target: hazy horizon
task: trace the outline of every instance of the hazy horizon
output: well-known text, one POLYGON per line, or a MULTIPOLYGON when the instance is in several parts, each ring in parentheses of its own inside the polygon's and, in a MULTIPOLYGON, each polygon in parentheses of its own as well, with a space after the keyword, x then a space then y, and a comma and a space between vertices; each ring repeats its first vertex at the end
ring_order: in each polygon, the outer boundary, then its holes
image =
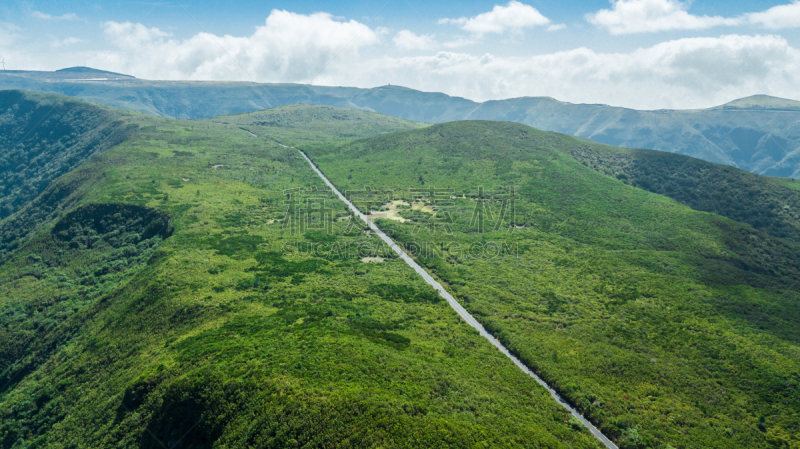
POLYGON ((368 88, 391 84, 429 92, 441 92, 479 102, 527 96, 545 96, 572 103, 605 104, 646 110, 707 108, 756 94, 800 99, 797 87, 800 83, 800 2, 681 2, 674 0, 589 0, 562 5, 553 1, 519 2, 420 3, 409 1, 370 2, 366 0, 348 4, 309 1, 288 3, 245 3, 226 6, 225 14, 219 14, 212 3, 178 4, 122 4, 112 8, 69 1, 56 4, 31 2, 9 5, 0 12, 0 54, 7 69, 51 70, 81 65, 153 80, 251 81, 368 88))
MULTIPOLYGON (((562 103, 591 105, 595 104, 599 105, 631 109, 642 111, 677 110, 692 110, 709 109, 721 106, 741 100, 756 97, 767 97, 779 100, 800 101, 797 99, 757 93, 743 97, 732 98, 721 103, 701 108, 670 108, 638 109, 618 105, 602 103, 572 102, 544 95, 538 96, 510 97, 485 100, 481 101, 466 97, 448 94, 444 93, 452 98, 460 98, 480 104, 496 101, 504 101, 525 98, 547 98, 562 103)), ((140 78, 129 74, 109 71, 82 66, 73 66, 54 70, 27 70, 23 69, 7 70, 7 72, 30 72, 53 73, 71 69, 82 68, 120 75, 130 76, 139 81, 166 82, 231 83, 237 82, 248 83, 254 81, 238 80, 205 80, 177 79, 171 80, 140 78)), ((386 84, 369 87, 363 87, 348 85, 331 85, 296 83, 254 82, 258 84, 271 85, 281 85, 285 84, 292 85, 336 88, 375 89, 386 87, 398 87, 425 93, 443 93, 438 91, 421 90, 398 84, 386 84)), ((70 79, 70 81, 77 81, 77 79, 70 79)))

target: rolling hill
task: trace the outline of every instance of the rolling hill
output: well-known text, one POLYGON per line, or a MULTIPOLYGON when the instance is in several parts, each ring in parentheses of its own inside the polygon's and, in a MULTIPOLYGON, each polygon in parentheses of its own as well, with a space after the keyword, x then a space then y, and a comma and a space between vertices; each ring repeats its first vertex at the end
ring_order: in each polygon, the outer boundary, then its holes
POLYGON ((460 120, 491 120, 514 121, 537 128, 586 138, 609 145, 657 150, 686 155, 712 162, 729 165, 762 175, 800 178, 800 102, 760 95, 734 101, 721 106, 699 110, 669 110, 643 111, 603 105, 573 104, 542 97, 528 97, 480 103, 439 93, 422 92, 398 86, 385 86, 367 89, 286 84, 261 84, 246 82, 213 82, 151 81, 105 72, 98 74, 69 71, 45 72, 11 71, 0 73, 0 89, 36 90, 73 96, 114 107, 167 117, 193 119, 248 112, 295 103, 322 105, 370 111, 414 121, 437 123, 460 120), (100 81, 78 79, 107 78, 100 81))
MULTIPOLYGON (((324 123, 303 132, 300 126, 255 137, 239 125, 120 114, 125 125, 137 125, 125 141, 92 157, 51 184, 40 196, 0 223, 0 227, 13 227, 15 217, 27 217, 33 231, 0 267, 0 447, 456 447, 600 447, 598 442, 542 389, 469 327, 400 259, 369 260, 382 254, 376 238, 348 225, 346 211, 295 150, 283 147, 272 139, 305 138, 340 141, 342 120, 355 122, 349 134, 360 137, 419 126, 389 117, 344 110, 290 108, 276 115, 296 124, 329 115, 333 135, 326 135, 324 123), (311 229, 300 234, 284 227, 286 189, 305 189, 301 199, 324 200, 336 218, 333 235, 311 229), (359 250, 337 258, 292 258, 285 248, 334 243, 359 250), (62 196, 47 193, 68 188, 62 196)), ((268 114, 254 114, 253 121, 264 121, 268 114)), ((61 97, 44 96, 45 101, 67 101, 61 97)))
MULTIPOLYGON (((394 192, 393 198, 413 205, 399 211, 399 218, 378 218, 378 223, 454 291, 459 302, 622 447, 765 447, 797 444, 798 375, 797 293, 793 288, 800 280, 797 234, 781 238, 715 214, 694 211, 667 197, 646 192, 589 168, 570 155, 589 144, 516 124, 491 122, 455 122, 333 146, 312 144, 304 148, 324 173, 343 191, 363 189, 394 192), (499 212, 516 187, 515 212, 499 212), (488 226, 475 218, 483 209, 488 226), (437 200, 434 188, 445 189, 437 200), (425 207, 413 207, 415 199, 425 207)), ((754 183, 769 191, 772 181, 741 172, 740 195, 747 195, 754 183)), ((675 183, 675 197, 691 197, 698 185, 675 183)), ((681 156, 664 154, 663 159, 678 159, 665 172, 685 162, 681 156)), ((779 194, 797 200, 796 190, 785 188, 779 194)), ((726 173, 729 167, 709 166, 706 171, 726 173)), ((614 150, 591 144, 600 155, 614 150)))
POLYGON ((795 447, 800 429, 800 342, 796 333, 800 248, 796 211, 800 193, 792 180, 774 179, 669 153, 611 147, 508 122, 470 121, 428 125, 359 110, 298 105, 200 120, 177 120, 118 111, 51 95, 18 93, 24 101, 94 108, 111 113, 105 122, 127 133, 114 145, 104 147, 47 185, 0 224, 0 235, 24 229, 7 248, 0 270, 0 447, 600 447, 599 442, 533 381, 461 320, 422 279, 354 219, 293 147, 300 148, 356 204, 373 206, 377 223, 418 259, 483 325, 622 448, 795 447), (287 220, 287 208, 307 221, 287 220))

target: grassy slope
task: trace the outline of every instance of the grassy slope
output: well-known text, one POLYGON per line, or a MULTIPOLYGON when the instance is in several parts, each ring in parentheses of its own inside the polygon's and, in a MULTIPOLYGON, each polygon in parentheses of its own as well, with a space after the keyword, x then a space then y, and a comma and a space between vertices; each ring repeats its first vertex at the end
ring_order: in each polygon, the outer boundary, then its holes
POLYGON ((457 122, 340 145, 311 145, 306 148, 317 164, 343 190, 360 188, 393 189, 397 196, 409 198, 409 187, 452 187, 456 196, 476 194, 479 185, 491 192, 503 192, 503 186, 516 185, 522 198, 517 202, 516 229, 507 234, 508 220, 500 233, 479 233, 469 223, 476 203, 468 199, 454 199, 454 235, 412 233, 414 223, 379 222, 401 241, 447 245, 495 241, 519 245, 519 258, 471 258, 461 252, 421 260, 453 289, 461 303, 624 447, 798 447, 800 387, 797 293, 792 289, 800 279, 797 241, 781 239, 716 215, 694 211, 667 198, 638 189, 584 167, 563 150, 582 143, 511 123, 457 122))
MULTIPOLYGON (((40 230, 0 268, 0 315, 4 334, 0 344, 0 447, 164 447, 181 443, 183 447, 440 447, 597 447, 596 441, 571 423, 546 393, 468 327, 403 262, 391 259, 375 265, 350 257, 290 260, 281 256, 285 243, 377 243, 377 239, 358 230, 344 235, 345 222, 338 222, 335 237, 312 231, 300 236, 281 229, 283 188, 324 186, 297 153, 272 141, 302 137, 298 131, 272 129, 255 139, 235 125, 135 117, 140 128, 130 140, 93 158, 52 186, 62 194, 45 195, 25 209, 46 206, 72 215, 24 213, 40 230), (161 243, 158 236, 121 268, 118 255, 136 249, 147 234, 137 225, 136 217, 162 213, 171 217, 171 235, 161 243), (105 213, 92 204, 125 204, 140 214, 105 213)), ((345 208, 330 193, 321 193, 339 216, 346 217, 345 208)))
POLYGON ((685 156, 650 150, 629 149, 586 143, 577 143, 569 136, 549 134, 547 144, 561 150, 595 171, 611 176, 629 185, 670 197, 696 210, 715 213, 752 226, 777 237, 788 238, 800 243, 800 185, 800 181, 760 176, 733 167, 715 164, 685 156))
POLYGON ((417 122, 412 122, 385 115, 328 106, 311 106, 299 104, 292 105, 244 114, 224 116, 211 119, 211 122, 235 125, 245 130, 258 128, 260 134, 272 139, 279 137, 287 146, 304 145, 376 135, 384 133, 422 128, 430 125, 417 122))

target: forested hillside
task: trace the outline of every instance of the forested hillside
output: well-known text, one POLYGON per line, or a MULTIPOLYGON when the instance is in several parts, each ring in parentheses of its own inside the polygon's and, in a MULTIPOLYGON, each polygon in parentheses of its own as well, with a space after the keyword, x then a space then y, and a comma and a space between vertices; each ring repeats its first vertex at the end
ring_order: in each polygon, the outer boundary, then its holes
MULTIPOLYGON (((219 119, 231 124, 131 116, 122 121, 139 125, 126 141, 93 157, 54 182, 44 194, 12 216, 38 229, 9 254, 0 272, 0 448, 43 447, 526 447, 597 448, 600 444, 540 387, 465 323, 403 262, 394 258, 357 224, 351 228, 344 208, 295 150, 276 143, 292 139, 339 140, 340 126, 333 121, 331 136, 322 125, 304 134, 301 128, 244 131, 245 117, 219 119), (298 203, 324 200, 333 218, 333 233, 308 228, 299 233, 286 226, 286 189, 298 189, 298 203), (300 257, 292 250, 325 243, 353 249, 334 257, 310 254, 300 257)), ((419 125, 364 113, 349 119, 375 122, 352 131, 362 137, 419 125)), ((297 123, 309 116, 342 115, 341 111, 299 109, 297 123)))
POLYGON ((563 150, 588 167, 638 188, 670 197, 696 210, 715 213, 752 226, 777 237, 785 237, 800 243, 800 181, 792 179, 769 178, 724 165, 714 164, 684 156, 649 150, 626 149, 596 145, 582 145, 571 142, 571 138, 553 137, 552 145, 563 150))
MULTIPOLYGON (((791 448, 800 444, 800 342, 797 335, 800 252, 796 213, 798 188, 793 181, 767 178, 677 155, 608 147, 508 122, 458 122, 430 126, 363 111, 300 105, 205 120, 183 121, 121 112, 40 94, 28 111, 56 103, 79 117, 99 117, 91 129, 123 130, 117 145, 106 143, 0 222, 0 447, 600 447, 598 441, 531 379, 463 322, 432 288, 354 219, 293 147, 302 148, 344 193, 365 195, 379 225, 410 251, 483 325, 622 448, 791 448)), ((4 117, 10 123, 22 123, 11 106, 4 117)), ((52 146, 57 157, 75 146, 52 146)))
MULTIPOLYGON (((591 161, 622 160, 631 152, 608 149, 512 123, 456 122, 337 145, 309 145, 304 149, 342 191, 358 189, 392 190, 395 198, 411 205, 377 222, 399 242, 415 250, 419 260, 452 289, 459 302, 623 448, 709 447, 793 447, 800 443, 800 391, 800 349, 797 332, 800 247, 793 220, 774 226, 764 222, 763 231, 718 215, 695 211, 669 198, 642 190, 581 164, 615 174, 614 165, 596 166, 591 161), (476 251, 492 244, 510 251, 476 251), (516 197, 512 214, 507 199, 516 197)), ((763 178, 730 174, 724 166, 716 177, 728 182, 716 192, 734 191, 740 196, 755 195, 740 219, 758 224, 758 195, 780 201, 794 197, 794 192, 763 178)), ((676 169, 686 158, 666 154, 663 177, 678 177, 664 192, 701 208, 714 198, 710 180, 692 180, 693 171, 676 169)), ((721 168, 692 160, 688 162, 710 174, 721 168)), ((722 203, 718 210, 732 212, 734 205, 722 203)), ((634 170, 628 182, 639 182, 634 170)))
POLYGON ((8 217, 39 195, 57 178, 73 169, 92 156, 124 141, 130 134, 132 129, 119 118, 127 113, 68 97, 18 91, 0 91, 0 219, 8 217))

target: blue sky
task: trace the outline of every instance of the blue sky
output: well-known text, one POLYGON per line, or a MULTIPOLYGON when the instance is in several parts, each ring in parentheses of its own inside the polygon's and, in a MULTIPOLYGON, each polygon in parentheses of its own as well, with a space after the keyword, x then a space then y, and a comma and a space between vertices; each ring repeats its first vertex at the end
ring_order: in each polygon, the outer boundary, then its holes
POLYGON ((9 69, 52 70, 69 66, 86 65, 152 79, 227 80, 267 82, 290 82, 371 87, 392 83, 428 91, 439 91, 480 101, 521 96, 548 96, 571 102, 608 104, 646 109, 707 107, 757 93, 800 99, 800 4, 796 1, 681 1, 677 0, 481 1, 358 0, 349 2, 296 1, 290 2, 223 2, 202 0, 188 3, 160 2, 27 1, 0 4, 0 54, 9 69))

